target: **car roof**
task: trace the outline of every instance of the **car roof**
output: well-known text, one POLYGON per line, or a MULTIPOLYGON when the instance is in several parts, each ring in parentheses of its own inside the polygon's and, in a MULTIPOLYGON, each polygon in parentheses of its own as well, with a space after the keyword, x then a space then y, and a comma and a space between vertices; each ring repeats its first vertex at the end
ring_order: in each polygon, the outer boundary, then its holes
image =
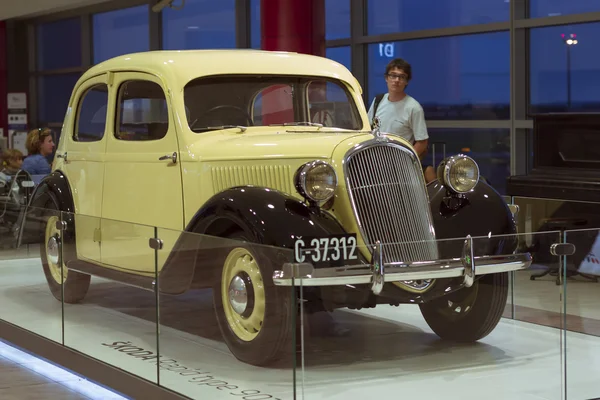
POLYGON ((82 77, 82 81, 92 76, 112 71, 141 71, 148 72, 165 77, 168 81, 176 80, 179 85, 183 86, 193 79, 204 76, 227 74, 280 74, 322 76, 340 79, 347 82, 360 92, 361 90, 359 83, 346 67, 332 60, 322 57, 307 54, 279 51, 271 51, 248 49, 231 49, 227 50, 171 50, 151 51, 121 55, 97 64, 86 71, 82 77))

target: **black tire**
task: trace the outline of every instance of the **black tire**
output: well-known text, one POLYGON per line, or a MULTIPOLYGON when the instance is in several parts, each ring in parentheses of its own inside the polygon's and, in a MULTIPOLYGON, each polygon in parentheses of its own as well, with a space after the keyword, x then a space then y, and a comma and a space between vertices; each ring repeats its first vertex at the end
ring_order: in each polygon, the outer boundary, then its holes
POLYGON ((66 273, 66 278, 61 286, 60 281, 60 274, 56 279, 53 275, 53 269, 56 273, 56 268, 52 269, 47 252, 47 229, 49 225, 55 224, 55 221, 60 218, 60 208, 56 199, 50 192, 40 211, 42 214, 44 223, 40 225, 42 232, 41 231, 40 255, 44 273, 49 287, 52 294, 57 300, 69 303, 79 303, 86 295, 90 285, 90 275, 84 274, 74 271, 69 271, 64 265, 63 256, 68 253, 74 254, 75 243, 74 226, 67 226, 68 233, 62 232, 64 236, 59 238, 59 256, 57 266, 63 265, 63 279, 66 273))
MULTIPOLYGON (((275 363, 295 351, 292 347, 292 329, 293 325, 291 316, 292 304, 291 294, 293 289, 274 285, 272 278, 276 265, 281 266, 285 260, 275 249, 252 245, 244 234, 237 232, 227 237, 241 242, 236 246, 227 248, 219 257, 220 265, 213 289, 213 297, 216 316, 221 333, 225 342, 234 356, 242 362, 258 366, 263 366, 275 363), (254 312, 260 308, 248 307, 253 311, 248 315, 232 314, 233 310, 228 303, 223 305, 223 280, 226 275, 226 262, 231 263, 234 258, 246 251, 255 261, 259 268, 264 290, 264 314, 257 312, 263 316, 260 328, 254 337, 244 339, 235 331, 240 332, 240 323, 229 324, 225 307, 228 307, 229 313, 243 320, 248 321, 255 316, 254 312)), ((248 296, 256 301, 247 303, 258 306, 258 296, 254 297, 248 296)), ((241 333, 248 333, 242 330, 241 333)))
POLYGON ((420 308, 423 316, 429 326, 440 338, 463 343, 477 341, 488 335, 497 325, 504 311, 507 300, 508 290, 508 273, 502 273, 483 275, 471 288, 464 288, 426 303, 420 304, 420 308))

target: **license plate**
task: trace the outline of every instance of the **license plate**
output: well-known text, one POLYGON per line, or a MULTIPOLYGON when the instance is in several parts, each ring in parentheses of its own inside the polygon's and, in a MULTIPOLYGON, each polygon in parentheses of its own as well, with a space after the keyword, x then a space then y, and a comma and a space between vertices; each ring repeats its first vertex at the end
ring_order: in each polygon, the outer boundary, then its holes
POLYGON ((306 262, 325 267, 343 265, 349 261, 358 259, 357 240, 355 234, 345 234, 341 235, 334 235, 327 237, 298 237, 295 242, 294 249, 294 254, 295 262, 300 263, 306 262))

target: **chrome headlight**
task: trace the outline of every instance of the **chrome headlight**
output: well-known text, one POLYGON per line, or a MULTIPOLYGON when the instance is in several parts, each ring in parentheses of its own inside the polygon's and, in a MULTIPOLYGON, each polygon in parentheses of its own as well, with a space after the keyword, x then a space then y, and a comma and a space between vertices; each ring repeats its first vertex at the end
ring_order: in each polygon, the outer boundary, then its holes
POLYGON ((333 167, 324 161, 317 160, 305 164, 296 172, 295 183, 296 187, 300 194, 309 201, 315 203, 322 203, 327 201, 333 196, 338 183, 337 176, 333 167))
POLYGON ((461 154, 449 157, 443 160, 438 167, 437 171, 438 179, 441 182, 452 191, 458 194, 462 194, 472 191, 478 182, 479 178, 479 169, 477 163, 471 158, 465 155, 461 154))

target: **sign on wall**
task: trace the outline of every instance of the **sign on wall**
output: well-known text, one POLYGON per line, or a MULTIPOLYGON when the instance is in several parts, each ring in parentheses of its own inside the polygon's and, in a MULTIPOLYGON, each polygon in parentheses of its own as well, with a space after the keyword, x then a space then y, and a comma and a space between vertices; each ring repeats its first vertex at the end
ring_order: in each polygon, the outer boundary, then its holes
MULTIPOLYGON (((27 131, 28 120, 27 107, 27 95, 23 92, 12 92, 7 94, 8 122, 9 136, 16 131, 27 131)), ((14 148, 13 140, 9 137, 9 145, 14 148)), ((18 139, 16 143, 21 144, 18 139)))
POLYGON ((379 55, 382 57, 393 58, 394 56, 395 50, 394 43, 380 43, 379 46, 379 55))
POLYGON ((9 110, 27 110, 27 98, 26 93, 19 92, 7 93, 7 106, 9 110))

